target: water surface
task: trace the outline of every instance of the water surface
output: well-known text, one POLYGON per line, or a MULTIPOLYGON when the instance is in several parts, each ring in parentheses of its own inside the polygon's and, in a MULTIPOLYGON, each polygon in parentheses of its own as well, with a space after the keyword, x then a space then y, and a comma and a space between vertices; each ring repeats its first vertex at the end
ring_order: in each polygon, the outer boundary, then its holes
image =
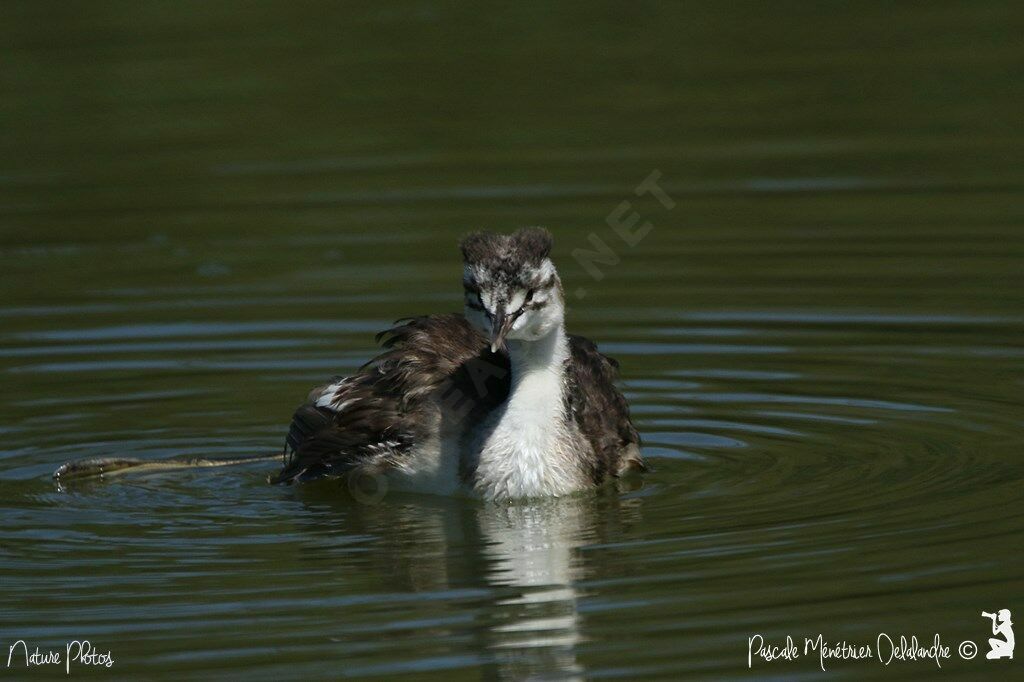
MULTIPOLYGON (((879 631, 953 644, 943 673, 979 677, 999 662, 960 660, 955 644, 989 637, 982 610, 1024 612, 1023 553, 1024 236, 1019 15, 1008 3, 751 5, 615 4, 473 8, 434 1, 380 7, 96 2, 71 6, 12 1, 0 19, 0 444, 0 640, 56 648, 86 637, 115 656, 111 674, 200 680, 219 673, 274 680, 349 676, 715 678, 822 676, 814 660, 746 666, 749 635, 874 642, 879 631), (570 306, 568 325, 617 357, 652 472, 639 483, 573 499, 509 506, 391 494, 377 505, 359 504, 331 486, 269 487, 270 465, 143 475, 59 491, 49 475, 67 459, 107 455, 232 457, 277 450, 291 412, 314 383, 357 367, 373 355, 372 334, 398 317, 459 309, 459 234, 528 225, 550 226, 570 306), (615 253, 593 273, 571 255, 596 237, 615 253), (609 226, 634 212, 652 227, 632 246, 609 226), (668 198, 635 191, 653 173, 668 198)), ((831 663, 829 677, 934 676, 934 664, 831 663)))

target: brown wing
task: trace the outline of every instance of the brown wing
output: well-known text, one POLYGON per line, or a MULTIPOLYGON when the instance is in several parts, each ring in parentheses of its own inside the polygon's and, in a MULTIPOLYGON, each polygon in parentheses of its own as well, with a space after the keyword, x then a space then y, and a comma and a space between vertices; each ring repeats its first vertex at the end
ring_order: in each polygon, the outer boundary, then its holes
POLYGON ((354 467, 371 467, 379 471, 399 465, 417 442, 435 435, 441 421, 435 417, 443 405, 446 420, 467 418, 492 409, 507 397, 510 377, 507 353, 490 354, 485 337, 468 323, 462 315, 452 314, 407 319, 376 337, 385 350, 352 376, 311 392, 309 401, 295 411, 285 444, 283 469, 271 482, 289 482, 342 473, 354 467))
POLYGON ((618 377, 618 362, 600 353, 594 343, 583 337, 569 335, 571 357, 569 373, 570 388, 567 392, 568 406, 581 431, 591 444, 595 454, 591 474, 595 483, 601 483, 610 476, 618 476, 634 469, 644 469, 640 451, 640 437, 631 420, 627 401, 616 385, 618 377))

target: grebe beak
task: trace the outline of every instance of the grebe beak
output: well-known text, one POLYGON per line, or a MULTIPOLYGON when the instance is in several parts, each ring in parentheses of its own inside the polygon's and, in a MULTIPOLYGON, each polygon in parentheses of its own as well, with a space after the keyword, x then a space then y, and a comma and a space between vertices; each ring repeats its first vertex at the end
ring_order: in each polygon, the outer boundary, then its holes
POLYGON ((505 345, 505 338, 509 332, 515 320, 515 316, 508 316, 503 308, 499 308, 491 321, 491 326, 492 330, 491 337, 491 352, 495 353, 505 345))

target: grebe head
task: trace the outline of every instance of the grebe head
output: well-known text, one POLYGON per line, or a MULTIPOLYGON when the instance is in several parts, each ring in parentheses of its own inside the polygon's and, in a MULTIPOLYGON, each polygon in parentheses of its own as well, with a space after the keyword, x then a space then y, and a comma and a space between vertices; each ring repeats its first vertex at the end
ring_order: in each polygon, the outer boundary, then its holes
POLYGON ((552 235, 544 228, 523 228, 511 234, 479 232, 467 236, 461 244, 464 261, 465 314, 468 320, 491 337, 491 352, 496 352, 508 340, 534 341, 544 337, 562 323, 564 316, 564 302, 560 280, 549 256, 552 245, 552 235))

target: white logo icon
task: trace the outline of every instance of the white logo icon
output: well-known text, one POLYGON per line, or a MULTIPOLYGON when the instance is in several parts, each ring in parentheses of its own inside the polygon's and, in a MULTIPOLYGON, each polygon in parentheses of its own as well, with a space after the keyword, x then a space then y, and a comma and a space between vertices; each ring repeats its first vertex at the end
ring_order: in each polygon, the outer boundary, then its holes
POLYGON ((991 650, 986 656, 987 659, 993 659, 1008 658, 1012 660, 1015 644, 1014 634, 1012 629, 1011 612, 1007 609, 1001 609, 997 614, 982 612, 982 616, 992 620, 992 633, 995 637, 988 639, 991 650), (1000 634, 1004 639, 999 639, 1000 634))

